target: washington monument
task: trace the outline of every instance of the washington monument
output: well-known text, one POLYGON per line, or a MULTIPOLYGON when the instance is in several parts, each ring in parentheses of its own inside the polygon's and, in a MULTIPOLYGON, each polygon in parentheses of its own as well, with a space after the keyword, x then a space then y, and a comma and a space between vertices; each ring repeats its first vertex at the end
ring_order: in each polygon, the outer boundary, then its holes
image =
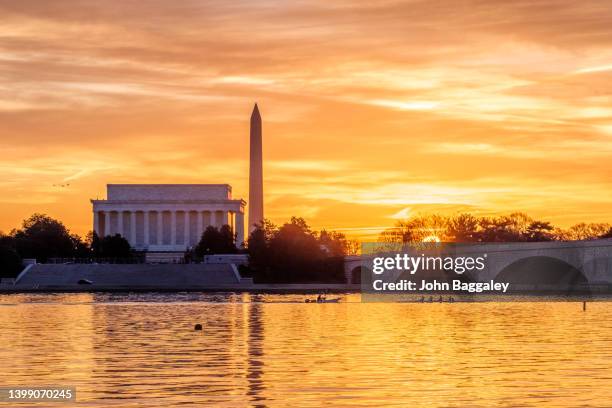
POLYGON ((263 204, 263 180, 262 157, 262 123, 257 104, 255 104, 250 121, 250 160, 249 183, 249 200, 248 204, 249 208, 248 218, 249 226, 248 231, 250 232, 254 229, 254 225, 259 223, 264 219, 263 204))

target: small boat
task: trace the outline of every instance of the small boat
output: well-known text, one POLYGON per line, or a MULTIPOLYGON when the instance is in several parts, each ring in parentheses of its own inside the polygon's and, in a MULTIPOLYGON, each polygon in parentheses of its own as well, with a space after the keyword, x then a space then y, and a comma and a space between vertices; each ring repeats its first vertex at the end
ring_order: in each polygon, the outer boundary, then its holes
POLYGON ((88 279, 80 279, 77 283, 80 285, 89 285, 93 284, 93 281, 92 281, 88 279))
POLYGON ((307 299, 306 298, 305 303, 339 303, 341 298, 334 298, 332 299, 307 299))

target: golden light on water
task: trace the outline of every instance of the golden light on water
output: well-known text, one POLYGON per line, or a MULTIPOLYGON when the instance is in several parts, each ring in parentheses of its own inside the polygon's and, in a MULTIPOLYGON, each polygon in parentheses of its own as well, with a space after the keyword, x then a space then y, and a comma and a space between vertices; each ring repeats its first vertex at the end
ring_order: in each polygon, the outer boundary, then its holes
POLYGON ((612 333, 612 314, 606 303, 590 303, 586 314, 576 302, 550 303, 384 304, 350 303, 359 300, 358 294, 343 298, 344 303, 319 305, 303 303, 304 295, 229 295, 225 302, 217 303, 224 295, 190 295, 198 302, 174 296, 157 302, 147 301, 146 295, 132 295, 120 302, 121 295, 67 295, 24 295, 3 297, 0 316, 0 357, 3 362, 2 385, 45 384, 76 385, 78 401, 92 407, 115 405, 125 407, 161 404, 171 406, 186 402, 219 406, 255 405, 319 407, 323 401, 328 406, 388 404, 442 407, 502 403, 511 406, 530 404, 556 407, 605 406, 610 397, 609 386, 612 333), (204 325, 203 332, 193 332, 194 321, 204 325))

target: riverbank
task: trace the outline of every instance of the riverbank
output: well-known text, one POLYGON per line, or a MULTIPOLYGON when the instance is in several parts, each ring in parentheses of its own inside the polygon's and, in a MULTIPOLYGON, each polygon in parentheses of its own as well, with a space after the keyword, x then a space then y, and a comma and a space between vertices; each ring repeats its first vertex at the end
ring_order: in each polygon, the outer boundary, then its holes
POLYGON ((41 292, 152 292, 222 292, 226 291, 237 292, 298 293, 316 293, 324 291, 347 292, 359 292, 359 286, 340 283, 276 284, 255 284, 251 278, 245 278, 240 275, 235 265, 231 264, 37 264, 28 266, 19 276, 12 280, 3 279, 0 285, 0 293, 41 292))
POLYGON ((80 287, 68 286, 50 285, 43 287, 25 287, 21 285, 10 285, 0 284, 0 294, 23 293, 87 293, 110 292, 126 293, 135 292, 143 293, 152 292, 166 293, 185 292, 234 292, 292 294, 306 294, 326 292, 331 293, 356 293, 360 292, 360 285, 310 283, 308 284, 263 284, 241 285, 203 286, 177 286, 173 287, 145 286, 78 286, 80 287))

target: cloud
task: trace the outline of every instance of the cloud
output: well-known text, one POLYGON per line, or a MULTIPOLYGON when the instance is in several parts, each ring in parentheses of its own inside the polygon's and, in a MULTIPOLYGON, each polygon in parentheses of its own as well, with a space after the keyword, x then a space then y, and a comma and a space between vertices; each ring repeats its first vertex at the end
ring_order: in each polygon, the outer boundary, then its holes
POLYGON ((588 67, 579 69, 574 72, 576 74, 586 74, 603 72, 612 71, 612 64, 608 65, 598 66, 591 67, 588 67))
POLYGON ((4 2, 0 4, 0 144, 2 180, 0 186, 0 229, 9 230, 31 211, 54 211, 81 234, 90 227, 89 198, 103 194, 106 182, 226 182, 232 184, 235 197, 248 197, 248 124, 253 102, 258 101, 264 118, 266 214, 278 222, 291 215, 307 215, 316 226, 378 228, 407 209, 469 209, 486 212, 528 210, 568 224, 576 220, 610 220, 612 212, 607 194, 612 187, 610 156, 612 84, 609 79, 612 56, 612 12, 607 1, 546 0, 534 2, 429 1, 357 3, 346 1, 276 2, 149 1, 145 11, 140 3, 112 1, 98 2, 4 2), (71 181, 70 190, 52 187, 60 181, 71 181))
POLYGON ((431 101, 405 101, 383 100, 376 99, 367 101, 367 103, 377 106, 389 107, 394 109, 405 110, 428 110, 435 109, 439 104, 439 102, 431 101))
POLYGON ((408 219, 410 218, 412 214, 412 209, 409 207, 407 207, 391 215, 390 218, 395 219, 403 220, 408 219))
POLYGON ((313 161, 302 160, 288 161, 278 160, 276 161, 272 161, 266 162, 266 167, 282 170, 291 170, 322 171, 339 171, 345 169, 347 165, 345 163, 337 161, 331 161, 311 160, 313 161))

